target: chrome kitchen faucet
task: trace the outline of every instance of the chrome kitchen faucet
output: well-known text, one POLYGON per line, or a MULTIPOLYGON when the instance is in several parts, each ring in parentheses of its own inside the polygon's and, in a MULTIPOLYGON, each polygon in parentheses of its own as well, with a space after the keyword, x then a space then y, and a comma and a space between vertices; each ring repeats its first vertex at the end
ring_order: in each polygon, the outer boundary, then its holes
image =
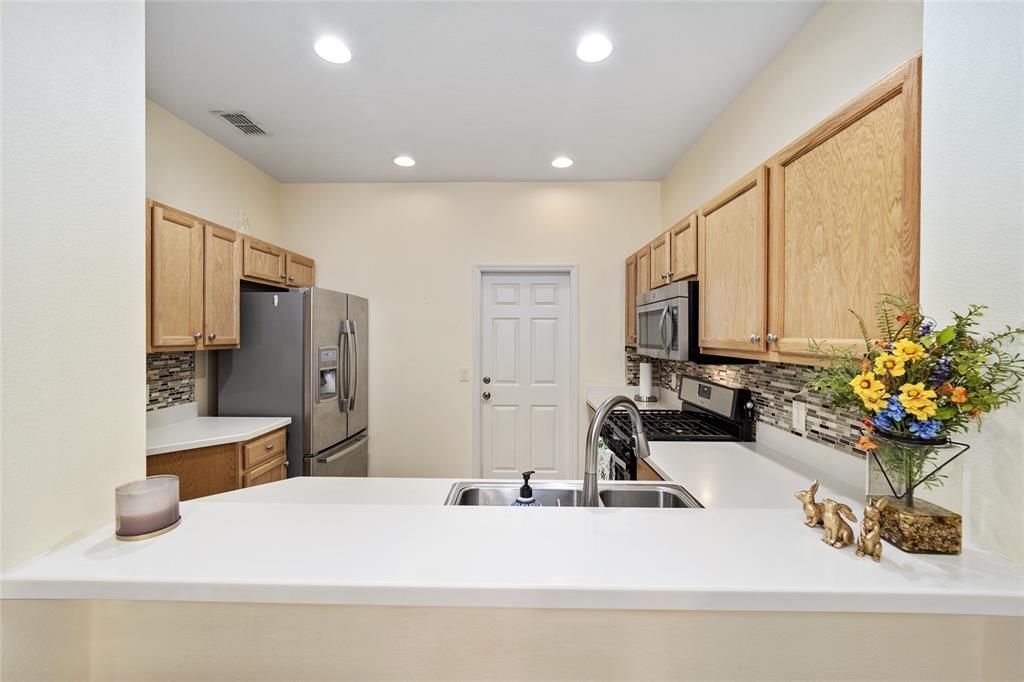
POLYGON ((619 395, 605 400, 598 408, 588 430, 585 458, 585 469, 583 483, 582 506, 599 507, 598 484, 598 442, 605 420, 614 409, 621 407, 628 413, 631 419, 636 445, 636 456, 641 459, 649 458, 650 452, 639 411, 634 401, 625 396, 619 395))

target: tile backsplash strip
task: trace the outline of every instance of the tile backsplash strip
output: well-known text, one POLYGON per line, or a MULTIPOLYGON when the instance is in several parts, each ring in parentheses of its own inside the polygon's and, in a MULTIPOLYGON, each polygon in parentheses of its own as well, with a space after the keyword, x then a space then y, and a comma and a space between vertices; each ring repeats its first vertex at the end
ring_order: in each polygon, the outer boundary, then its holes
MULTIPOLYGON (((674 391, 678 390, 678 374, 684 374, 699 377, 729 386, 746 388, 751 391, 756 405, 757 421, 768 424, 852 455, 863 457, 864 453, 854 447, 862 432, 863 426, 855 414, 847 412, 832 412, 817 394, 801 394, 808 368, 799 365, 767 362, 741 365, 702 365, 686 362, 651 360, 654 365, 654 381, 662 387, 674 391), (806 405, 806 432, 800 433, 792 430, 792 405, 796 400, 806 405)), ((638 383, 639 364, 643 359, 631 349, 626 348, 626 382, 631 385, 638 383)))
POLYGON ((195 398, 195 352, 166 352, 164 353, 150 353, 146 355, 147 385, 147 411, 193 402, 195 398))

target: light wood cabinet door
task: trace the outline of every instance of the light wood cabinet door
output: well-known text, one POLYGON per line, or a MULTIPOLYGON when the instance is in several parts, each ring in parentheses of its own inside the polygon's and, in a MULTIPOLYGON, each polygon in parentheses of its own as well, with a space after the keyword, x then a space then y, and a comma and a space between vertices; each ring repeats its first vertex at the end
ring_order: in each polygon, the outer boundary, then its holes
POLYGON ((698 256, 697 249, 698 241, 697 214, 693 213, 670 228, 668 232, 670 259, 669 272, 671 281, 673 282, 697 276, 698 272, 698 256))
POLYGON ((237 489, 242 476, 239 466, 238 443, 230 443, 206 447, 148 456, 146 460, 146 475, 150 476, 171 474, 179 477, 179 494, 182 501, 229 491, 237 489))
POLYGON ((150 286, 149 297, 150 347, 154 350, 177 348, 201 348, 203 335, 203 226, 191 216, 157 205, 152 205, 149 230, 150 286))
POLYGON ((636 326, 637 322, 636 313, 637 281, 637 259, 635 254, 628 257, 625 262, 625 345, 634 347, 637 342, 636 333, 636 326))
POLYGON ((251 487, 267 483, 283 480, 287 477, 287 462, 283 453, 277 457, 246 472, 243 476, 242 483, 242 487, 251 487))
POLYGON ((643 459, 637 458, 637 480, 642 481, 656 481, 660 482, 665 480, 643 459))
POLYGON ((259 280, 284 286, 286 282, 286 254, 284 250, 274 245, 251 238, 244 238, 243 243, 243 277, 259 280))
POLYGON ((806 349, 810 340, 848 346, 863 343, 861 331, 850 309, 863 316, 871 334, 876 334, 874 308, 881 294, 905 295, 916 302, 919 289, 920 57, 916 57, 771 159, 771 223, 769 325, 770 349, 785 355, 810 356, 806 349))
POLYGON ((651 262, 650 285, 651 290, 670 283, 670 248, 669 233, 665 232, 653 240, 650 244, 650 258, 651 262))
POLYGON ((651 274, 652 270, 650 245, 642 248, 635 253, 637 272, 637 294, 645 293, 651 289, 651 274))
POLYGON ((310 258, 289 252, 286 255, 286 264, 287 286, 292 287, 313 287, 315 279, 315 262, 310 258))
POLYGON ((241 241, 237 232, 218 226, 206 224, 205 229, 204 266, 204 346, 208 348, 234 347, 239 345, 240 273, 241 241))
POLYGON ((768 172, 766 167, 759 167, 700 209, 698 219, 699 240, 702 252, 699 265, 701 286, 700 305, 700 345, 703 349, 757 354, 765 350, 764 332, 766 320, 767 190, 768 172))

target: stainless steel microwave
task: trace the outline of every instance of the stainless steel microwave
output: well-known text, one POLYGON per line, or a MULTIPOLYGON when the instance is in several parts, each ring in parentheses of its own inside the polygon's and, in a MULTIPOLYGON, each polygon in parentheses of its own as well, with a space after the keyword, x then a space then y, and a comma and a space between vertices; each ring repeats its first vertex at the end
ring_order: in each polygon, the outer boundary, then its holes
POLYGON ((683 281, 660 287, 637 296, 637 353, 642 356, 677 361, 687 361, 703 364, 747 364, 751 361, 707 355, 700 352, 698 319, 699 303, 699 290, 697 281, 683 281))

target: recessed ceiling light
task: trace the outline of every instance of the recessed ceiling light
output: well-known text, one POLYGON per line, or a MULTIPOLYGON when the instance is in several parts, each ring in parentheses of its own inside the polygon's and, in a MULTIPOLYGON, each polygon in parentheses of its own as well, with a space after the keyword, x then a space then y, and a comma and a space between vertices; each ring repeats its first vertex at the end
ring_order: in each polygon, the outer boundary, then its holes
POLYGON ((613 51, 613 46, 610 40, 602 34, 589 34, 583 38, 579 43, 576 52, 579 59, 584 62, 593 63, 602 61, 608 57, 613 51))
POLYGON ((560 156, 551 161, 551 165, 556 168, 563 169, 571 167, 574 163, 572 159, 568 157, 564 156, 560 156))
POLYGON ((393 163, 401 167, 410 167, 414 166, 416 162, 412 157, 405 155, 396 156, 393 160, 393 163))
POLYGON ((337 64, 343 64, 349 62, 352 57, 351 52, 344 42, 333 36, 323 36, 317 40, 314 46, 314 50, 320 57, 326 61, 337 64))

